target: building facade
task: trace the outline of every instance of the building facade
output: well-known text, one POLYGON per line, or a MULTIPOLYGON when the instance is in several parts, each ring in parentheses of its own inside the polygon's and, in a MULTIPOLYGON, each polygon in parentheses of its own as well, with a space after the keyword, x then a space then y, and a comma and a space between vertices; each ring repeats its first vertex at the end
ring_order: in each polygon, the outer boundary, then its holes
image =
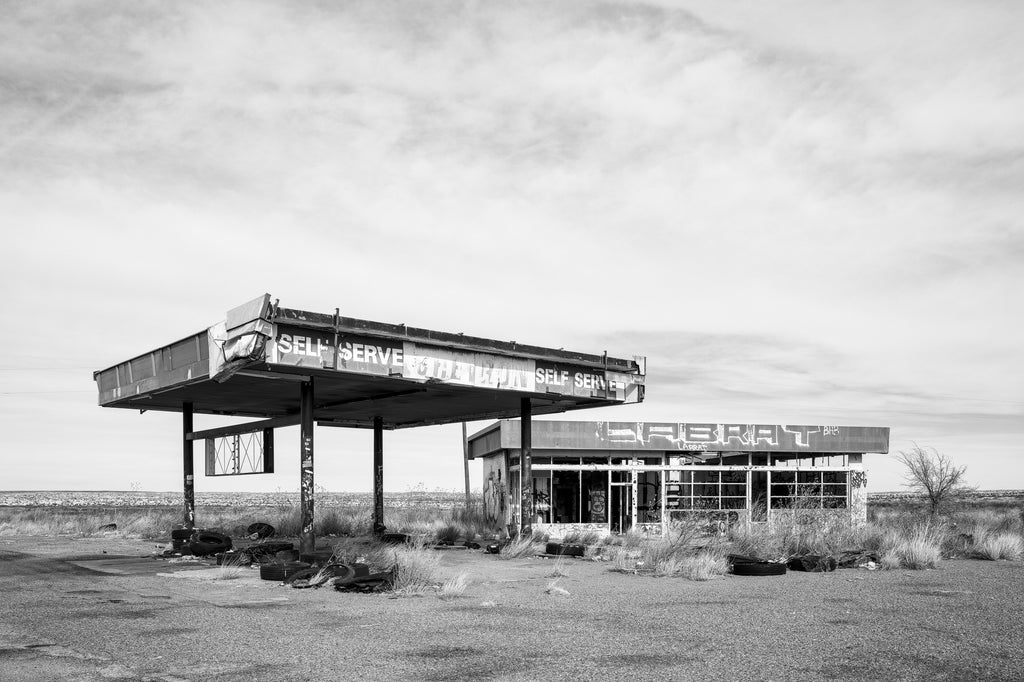
POLYGON ((622 533, 631 529, 659 535, 671 521, 698 518, 723 529, 736 523, 767 522, 798 510, 820 510, 824 513, 847 516, 855 522, 866 520, 866 475, 863 454, 888 452, 889 428, 881 427, 682 423, 533 421, 530 487, 520 484, 520 426, 517 420, 500 420, 469 438, 469 457, 482 459, 484 504, 488 516, 513 529, 519 525, 522 490, 533 490, 533 529, 559 536, 572 532, 622 533))

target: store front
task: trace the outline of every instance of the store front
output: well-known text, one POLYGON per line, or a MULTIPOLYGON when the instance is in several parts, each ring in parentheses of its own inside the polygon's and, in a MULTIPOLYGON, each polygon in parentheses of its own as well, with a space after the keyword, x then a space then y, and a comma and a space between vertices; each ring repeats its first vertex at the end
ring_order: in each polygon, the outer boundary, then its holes
POLYGON ((632 529, 658 535, 670 522, 696 518, 722 529, 737 523, 762 522, 799 510, 820 510, 825 513, 848 515, 853 520, 866 521, 866 476, 863 466, 863 453, 887 453, 889 428, 876 427, 535 421, 533 427, 531 486, 521 486, 521 455, 515 438, 517 423, 504 419, 470 438, 470 456, 484 459, 485 511, 494 519, 518 528, 523 490, 533 490, 533 529, 560 535, 571 532, 623 533, 632 529))

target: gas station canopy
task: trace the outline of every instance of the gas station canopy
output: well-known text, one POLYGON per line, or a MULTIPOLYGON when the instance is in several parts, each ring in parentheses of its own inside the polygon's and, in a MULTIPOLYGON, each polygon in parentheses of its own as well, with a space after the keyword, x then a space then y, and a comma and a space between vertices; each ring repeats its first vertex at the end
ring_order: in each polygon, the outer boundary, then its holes
POLYGON ((271 420, 270 427, 298 424, 301 412, 300 383, 316 383, 313 418, 320 425, 370 428, 378 419, 386 429, 519 416, 523 399, 527 399, 534 414, 558 413, 570 410, 643 401, 645 358, 624 359, 552 349, 370 321, 280 307, 268 294, 227 312, 225 321, 175 342, 94 373, 101 406, 181 412, 188 403, 195 413, 258 417, 271 420))

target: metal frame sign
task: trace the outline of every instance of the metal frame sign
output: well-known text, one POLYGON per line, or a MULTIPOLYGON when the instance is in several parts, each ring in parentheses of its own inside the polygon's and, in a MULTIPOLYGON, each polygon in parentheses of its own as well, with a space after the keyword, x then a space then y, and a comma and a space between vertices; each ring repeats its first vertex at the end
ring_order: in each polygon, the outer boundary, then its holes
POLYGON ((421 382, 435 382, 464 386, 532 393, 548 393, 578 397, 597 397, 622 401, 639 400, 637 387, 644 382, 641 376, 595 368, 474 351, 446 348, 400 340, 310 329, 296 326, 277 325, 267 356, 268 363, 400 378, 421 382))

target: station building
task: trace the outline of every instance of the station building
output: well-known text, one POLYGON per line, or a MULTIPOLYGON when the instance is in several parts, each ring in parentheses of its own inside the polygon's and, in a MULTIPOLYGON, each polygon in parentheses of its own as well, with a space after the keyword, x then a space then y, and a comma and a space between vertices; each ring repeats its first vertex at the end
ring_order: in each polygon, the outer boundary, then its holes
POLYGON ((488 516, 513 528, 521 527, 522 496, 532 490, 532 529, 560 536, 573 532, 621 533, 631 530, 660 535, 671 521, 697 517, 725 528, 731 524, 767 522, 800 509, 818 509, 859 522, 866 521, 866 477, 863 454, 888 452, 889 428, 847 426, 567 421, 533 421, 530 483, 521 484, 521 425, 515 420, 500 420, 469 438, 469 457, 482 460, 484 505, 488 516))

